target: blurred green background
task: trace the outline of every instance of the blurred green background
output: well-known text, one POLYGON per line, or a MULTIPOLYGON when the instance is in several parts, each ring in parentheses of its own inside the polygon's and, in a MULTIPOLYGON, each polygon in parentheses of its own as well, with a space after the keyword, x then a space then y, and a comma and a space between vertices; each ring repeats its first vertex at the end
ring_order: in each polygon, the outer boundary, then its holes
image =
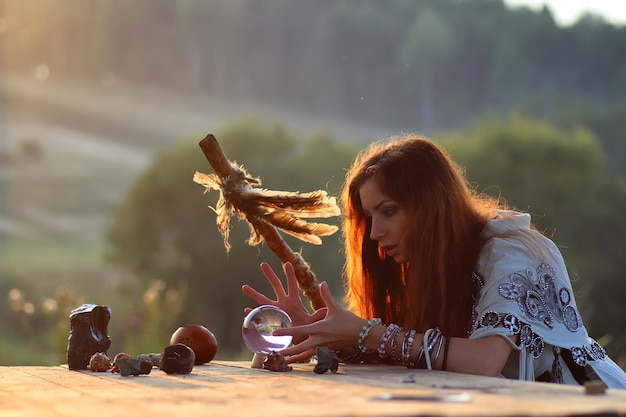
MULTIPOLYGON (((161 351, 175 329, 183 324, 202 324, 214 332, 220 344, 217 359, 250 359, 239 332, 245 306, 255 306, 239 289, 245 282, 267 293, 271 292, 257 265, 264 260, 279 268, 279 261, 266 247, 247 246, 248 225, 233 219, 230 251, 227 255, 211 209, 218 197, 192 181, 194 171, 213 172, 197 143, 208 133, 214 133, 228 157, 241 164, 267 188, 302 192, 323 189, 337 196, 347 167, 358 151, 372 140, 405 131, 424 133, 448 149, 463 166, 476 189, 501 197, 518 209, 527 210, 560 247, 568 265, 581 313, 589 331, 624 368, 626 364, 626 257, 623 250, 626 235, 626 30, 589 13, 570 26, 557 25, 549 9, 508 8, 501 0, 354 0, 340 1, 278 0, 132 0, 0 0, 0 361, 0 365, 65 363, 70 311, 83 303, 107 304, 112 307, 110 356, 122 351, 135 354, 161 351)), ((337 298, 343 296, 341 238, 337 233, 316 246, 285 238, 309 262, 320 280, 327 280, 337 298)))

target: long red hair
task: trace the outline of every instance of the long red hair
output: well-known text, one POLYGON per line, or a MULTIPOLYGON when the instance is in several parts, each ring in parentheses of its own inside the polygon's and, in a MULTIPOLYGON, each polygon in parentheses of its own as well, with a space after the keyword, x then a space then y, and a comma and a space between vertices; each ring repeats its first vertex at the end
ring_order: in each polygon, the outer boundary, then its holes
POLYGON ((409 135, 373 143, 358 155, 347 174, 341 197, 345 246, 346 301, 350 310, 363 317, 381 317, 384 322, 397 324, 423 332, 430 327, 439 327, 446 336, 466 336, 471 316, 473 287, 472 276, 482 244, 479 233, 500 207, 498 201, 475 193, 466 180, 460 167, 439 147, 430 140, 421 136, 409 135), (411 255, 410 261, 399 265, 378 248, 377 242, 370 239, 371 222, 363 213, 359 192, 363 182, 373 178, 382 191, 406 210, 414 220, 409 224, 405 238, 411 255))

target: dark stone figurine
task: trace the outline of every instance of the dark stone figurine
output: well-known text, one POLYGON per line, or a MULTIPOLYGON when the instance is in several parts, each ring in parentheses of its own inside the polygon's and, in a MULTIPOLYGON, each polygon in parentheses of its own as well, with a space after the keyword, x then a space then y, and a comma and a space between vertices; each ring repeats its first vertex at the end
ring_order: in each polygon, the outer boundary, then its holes
POLYGON ((67 361, 69 369, 74 370, 83 370, 87 369, 92 355, 99 352, 106 354, 111 342, 107 332, 107 328, 111 315, 111 308, 108 306, 101 306, 93 304, 84 304, 70 312, 70 332, 67 351, 67 361))

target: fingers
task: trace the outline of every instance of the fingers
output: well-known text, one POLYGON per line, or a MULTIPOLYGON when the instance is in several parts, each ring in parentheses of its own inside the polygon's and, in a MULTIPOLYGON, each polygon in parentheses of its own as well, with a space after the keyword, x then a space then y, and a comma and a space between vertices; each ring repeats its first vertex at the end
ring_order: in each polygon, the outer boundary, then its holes
POLYGON ((317 345, 312 338, 307 338, 307 339, 299 343, 286 348, 281 350, 280 353, 286 357, 295 357, 294 361, 297 361, 305 352, 312 351, 314 352, 317 345))
POLYGON ((242 287, 242 291, 248 296, 262 305, 267 304, 271 304, 275 302, 271 300, 251 287, 247 285, 243 285, 242 287))
POLYGON ((315 354, 315 348, 312 348, 301 353, 292 355, 285 358, 285 363, 288 364, 300 362, 308 362, 311 357, 315 354))
POLYGON ((333 297, 327 282, 325 281, 320 283, 320 295, 325 304, 327 309, 335 311, 336 310, 342 308, 335 300, 333 297))
POLYGON ((316 322, 321 320, 325 318, 327 314, 327 309, 326 307, 316 310, 310 317, 310 323, 316 322))
POLYGON ((334 300, 331 293, 328 285, 326 281, 324 281, 320 283, 320 294, 325 302, 327 301, 331 301, 331 304, 334 303, 334 300))
POLYGON ((294 266, 290 262, 286 262, 283 266, 284 271, 287 278, 287 294, 292 295, 298 293, 298 287, 297 280, 294 266))
POLYGON ((277 336, 290 335, 295 338, 299 336, 307 336, 314 333, 316 325, 316 323, 311 323, 313 324, 308 324, 296 326, 277 329, 272 332, 272 335, 277 336))
MULTIPOLYGON (((287 296, 280 280, 269 264, 263 262, 260 266, 265 276, 273 289, 278 300, 287 296)), ((248 285, 242 285, 242 291, 248 296, 256 301, 260 304, 274 304, 277 302, 270 299, 266 296, 260 293, 248 285)), ((295 282, 295 273, 291 264, 286 264, 285 268, 290 268, 292 277, 295 282)), ((297 282, 296 287, 297 289, 297 282)))
POLYGON ((276 295, 279 299, 286 296, 286 294, 282 284, 280 280, 273 270, 269 264, 264 262, 260 265, 263 272, 273 289, 276 295))

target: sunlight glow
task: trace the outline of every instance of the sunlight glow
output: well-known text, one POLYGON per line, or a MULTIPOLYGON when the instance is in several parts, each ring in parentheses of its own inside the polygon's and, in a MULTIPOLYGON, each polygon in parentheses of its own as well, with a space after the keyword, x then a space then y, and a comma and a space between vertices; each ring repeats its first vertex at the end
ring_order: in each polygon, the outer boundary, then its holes
POLYGON ((622 26, 626 25, 626 1, 620 0, 516 0, 503 0, 506 4, 513 7, 526 6, 534 10, 538 10, 547 5, 557 23, 563 26, 568 26, 573 24, 586 12, 590 12, 601 16, 608 22, 617 25, 622 26))

